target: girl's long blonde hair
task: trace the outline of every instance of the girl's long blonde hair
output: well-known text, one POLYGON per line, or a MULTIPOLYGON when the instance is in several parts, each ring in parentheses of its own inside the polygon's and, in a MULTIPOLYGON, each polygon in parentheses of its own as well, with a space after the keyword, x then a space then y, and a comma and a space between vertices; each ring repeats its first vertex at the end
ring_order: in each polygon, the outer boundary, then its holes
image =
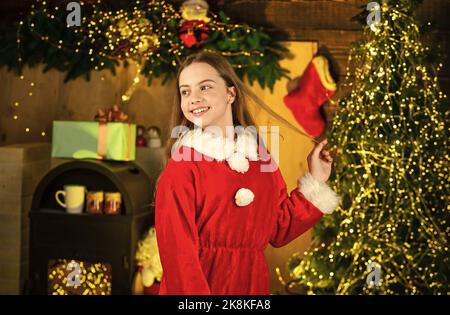
POLYGON ((173 144, 178 140, 170 135, 174 127, 181 126, 185 126, 191 129, 194 127, 193 123, 186 119, 181 109, 181 97, 179 87, 179 78, 182 71, 188 66, 194 63, 205 63, 215 68, 228 87, 234 86, 236 91, 235 99, 232 105, 232 114, 234 126, 241 126, 245 128, 251 126, 256 126, 254 120, 249 111, 247 104, 248 98, 252 99, 255 103, 265 110, 275 118, 301 134, 304 135, 300 130, 275 112, 248 88, 236 74, 231 64, 223 56, 218 53, 209 51, 201 51, 188 56, 180 66, 177 72, 176 81, 176 87, 172 115, 171 119, 168 139, 165 141, 166 145, 165 149, 166 159, 170 158, 171 151, 173 144))

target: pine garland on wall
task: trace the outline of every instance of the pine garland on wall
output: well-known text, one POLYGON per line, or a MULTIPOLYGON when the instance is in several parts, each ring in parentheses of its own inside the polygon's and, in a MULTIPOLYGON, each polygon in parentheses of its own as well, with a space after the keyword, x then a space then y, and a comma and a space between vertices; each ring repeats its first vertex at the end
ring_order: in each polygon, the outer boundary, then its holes
MULTIPOLYGON (((222 11, 217 15, 208 11, 208 6, 205 0, 185 1, 179 12, 170 4, 163 0, 142 1, 138 0, 84 1, 79 1, 80 24, 69 26, 71 11, 55 2, 36 0, 27 16, 13 25, 0 27, 0 36, 2 44, 0 48, 0 66, 4 66, 20 74, 24 66, 32 67, 40 63, 45 65, 44 71, 55 69, 66 73, 65 82, 83 76, 89 81, 91 71, 100 71, 108 69, 114 73, 117 66, 122 63, 126 66, 130 61, 138 63, 141 72, 151 84, 153 78, 164 77, 163 84, 175 75, 177 67, 184 58, 198 50, 211 50, 218 51, 229 60, 241 78, 247 77, 252 85, 256 80, 262 88, 268 87, 272 90, 275 82, 283 77, 288 78, 289 71, 281 67, 279 62, 288 50, 265 33, 262 28, 255 28, 245 24, 234 24, 222 11)), ((76 23, 76 18, 71 21, 76 23)))

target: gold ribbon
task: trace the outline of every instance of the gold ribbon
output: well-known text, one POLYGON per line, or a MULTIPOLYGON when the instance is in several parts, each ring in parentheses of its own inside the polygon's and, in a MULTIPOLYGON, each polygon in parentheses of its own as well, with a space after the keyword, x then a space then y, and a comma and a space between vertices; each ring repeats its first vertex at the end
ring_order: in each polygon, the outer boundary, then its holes
POLYGON ((128 161, 130 160, 131 150, 131 124, 128 124, 128 136, 127 147, 126 160, 128 161))
POLYGON ((97 152, 99 160, 100 159, 106 159, 107 155, 107 132, 108 126, 107 128, 107 123, 103 122, 99 122, 98 135, 97 152))
MULTIPOLYGON (((99 122, 97 145, 97 150, 98 158, 101 159, 106 159, 107 157, 107 148, 108 136, 107 132, 108 128, 108 123, 106 122, 99 122)), ((131 152, 131 147, 133 144, 131 143, 132 137, 132 128, 131 124, 127 123, 128 128, 127 137, 127 147, 125 160, 129 161, 130 160, 131 152)))

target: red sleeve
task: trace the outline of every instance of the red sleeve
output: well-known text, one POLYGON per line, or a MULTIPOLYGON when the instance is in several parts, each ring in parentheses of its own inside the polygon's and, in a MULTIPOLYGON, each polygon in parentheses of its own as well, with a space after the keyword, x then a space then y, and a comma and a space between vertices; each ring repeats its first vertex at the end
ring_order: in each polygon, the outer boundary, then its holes
POLYGON ((276 196, 275 201, 276 213, 276 222, 270 240, 270 244, 275 247, 282 247, 302 234, 312 227, 324 215, 321 211, 309 201, 307 200, 298 187, 292 190, 290 196, 287 193, 286 184, 279 169, 279 167, 274 173, 275 178, 276 196))
POLYGON ((165 294, 210 294, 210 288, 202 269, 199 258, 199 238, 196 223, 196 209, 195 198, 196 194, 194 170, 189 167, 189 162, 175 162, 171 159, 157 184, 155 200, 155 225, 160 258, 163 269, 163 276, 166 290, 165 294))

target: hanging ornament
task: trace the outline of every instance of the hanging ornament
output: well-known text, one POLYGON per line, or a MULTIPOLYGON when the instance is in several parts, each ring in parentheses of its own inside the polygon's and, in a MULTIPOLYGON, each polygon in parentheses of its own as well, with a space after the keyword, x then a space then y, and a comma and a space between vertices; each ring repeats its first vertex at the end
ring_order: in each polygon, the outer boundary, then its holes
POLYGON ((208 30, 209 32, 208 23, 211 19, 207 17, 208 11, 208 5, 206 1, 202 0, 189 0, 184 2, 181 8, 181 13, 182 17, 181 24, 179 32, 179 37, 188 48, 195 46, 199 46, 203 44, 205 39, 208 38, 208 30))
POLYGON ((158 36, 153 34, 154 35, 150 35, 142 36, 138 45, 138 49, 140 53, 144 53, 148 51, 153 51, 157 49, 155 48, 158 48, 160 43, 159 40, 158 36))
POLYGON ((125 38, 127 38, 131 36, 133 32, 132 31, 132 30, 128 25, 125 19, 118 20, 117 27, 121 36, 125 38))
POLYGON ((203 44, 205 39, 209 37, 207 33, 209 29, 206 24, 202 21, 194 21, 184 21, 181 26, 180 33, 179 37, 188 48, 195 46, 199 46, 203 44))
POLYGON ((193 20, 202 21, 206 23, 207 23, 211 20, 207 16, 209 7, 207 2, 203 0, 188 0, 183 3, 181 7, 181 11, 182 19, 186 21, 190 21, 193 20))
POLYGON ((141 60, 143 56, 144 59, 148 57, 159 48, 160 44, 159 38, 154 31, 154 27, 150 20, 145 17, 145 13, 136 9, 130 17, 121 17, 125 14, 119 11, 116 17, 107 17, 116 21, 109 26, 108 32, 106 32, 107 37, 110 44, 111 54, 122 59, 132 58, 136 60, 141 60))

